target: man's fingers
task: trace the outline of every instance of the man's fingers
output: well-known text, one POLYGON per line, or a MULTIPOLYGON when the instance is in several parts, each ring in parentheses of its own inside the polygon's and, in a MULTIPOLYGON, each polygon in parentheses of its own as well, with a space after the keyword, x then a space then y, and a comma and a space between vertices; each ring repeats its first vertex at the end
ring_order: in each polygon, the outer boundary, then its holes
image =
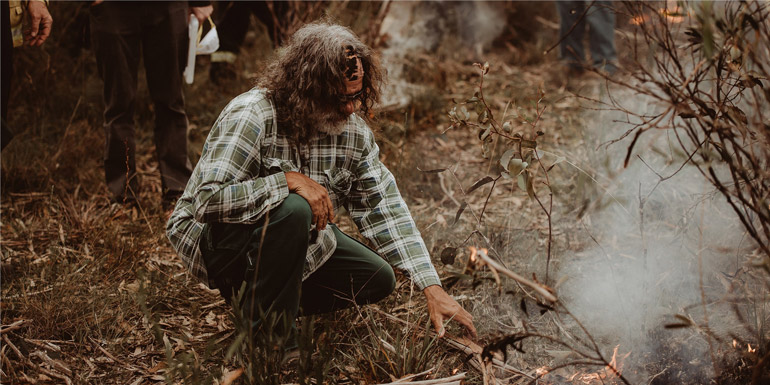
POLYGON ((47 39, 50 34, 52 23, 52 19, 48 18, 45 18, 41 23, 42 28, 40 31, 38 38, 41 44, 47 39))
POLYGON ((467 329, 470 334, 475 338, 477 337, 477 333, 472 321, 473 317, 471 314, 464 309, 460 309, 462 310, 456 314, 455 319, 467 329))
POLYGON ((437 333, 439 338, 443 337, 445 333, 445 329, 443 325, 443 316, 437 313, 435 313, 430 315, 433 325, 437 333))
POLYGON ((325 200, 328 207, 328 217, 329 221, 333 223, 334 219, 334 209, 333 204, 327 192, 325 195, 325 200))
POLYGON ((477 332, 474 325, 473 324, 472 319, 473 317, 467 311, 463 310, 460 314, 462 315, 457 317, 458 321, 459 322, 469 331, 473 338, 477 338, 477 332))
POLYGON ((30 36, 35 37, 36 37, 39 29, 39 25, 41 20, 41 16, 37 14, 32 14, 30 17, 30 36))

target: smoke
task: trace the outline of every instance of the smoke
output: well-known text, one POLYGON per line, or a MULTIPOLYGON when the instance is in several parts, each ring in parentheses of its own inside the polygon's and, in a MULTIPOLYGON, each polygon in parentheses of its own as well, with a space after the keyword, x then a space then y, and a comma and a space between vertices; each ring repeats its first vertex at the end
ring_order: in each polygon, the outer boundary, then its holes
MULTIPOLYGON (((591 169, 598 170, 596 178, 602 186, 596 186, 597 209, 585 215, 580 226, 589 240, 589 248, 574 255, 563 255, 558 274, 567 279, 558 289, 562 300, 607 351, 619 343, 621 352, 631 351, 639 365, 646 359, 654 361, 664 359, 681 366, 692 380, 712 377, 708 341, 692 329, 666 329, 664 325, 683 322, 676 315, 683 315, 702 325, 705 321, 702 302, 708 303, 709 325, 713 331, 727 330, 728 324, 737 325, 727 308, 712 303, 726 293, 727 286, 719 276, 733 274, 742 266, 740 257, 752 246, 738 220, 726 201, 691 164, 681 168, 687 157, 670 131, 662 130, 644 135, 636 145, 632 160, 626 169, 622 165, 631 138, 605 147, 600 144, 620 137, 630 127, 621 123, 626 117, 619 112, 603 111, 588 114, 585 130, 586 147, 593 151, 591 169), (673 174, 671 178, 658 184, 662 178, 673 174)), ((629 110, 654 112, 659 106, 627 90, 612 90, 614 100, 622 100, 629 110)), ((638 365, 626 375, 646 379, 650 376, 638 365)))
POLYGON ((382 52, 384 62, 388 70, 389 83, 384 94, 383 107, 404 106, 415 96, 425 91, 423 87, 407 82, 405 72, 409 65, 414 65, 415 58, 427 55, 442 56, 450 52, 455 54, 476 55, 475 59, 480 61, 484 50, 490 47, 493 40, 502 33, 506 22, 504 13, 499 10, 500 4, 496 3, 470 1, 450 2, 424 1, 426 2, 393 2, 381 26, 380 34, 386 37, 387 46, 382 52))

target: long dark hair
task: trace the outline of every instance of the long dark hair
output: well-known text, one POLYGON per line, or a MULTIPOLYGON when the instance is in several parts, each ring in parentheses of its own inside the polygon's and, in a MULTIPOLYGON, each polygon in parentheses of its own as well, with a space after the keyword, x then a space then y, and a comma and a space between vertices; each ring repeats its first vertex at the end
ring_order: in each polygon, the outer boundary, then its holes
POLYGON ((360 115, 367 118, 372 107, 379 101, 385 73, 376 54, 367 46, 347 27, 321 22, 308 24, 296 31, 287 43, 278 50, 277 54, 257 81, 257 85, 265 89, 273 99, 277 113, 277 119, 284 133, 296 140, 305 140, 315 135, 327 125, 341 124, 348 117, 342 112, 340 100, 345 92, 346 49, 360 57, 364 70, 363 88, 360 97, 361 104, 360 115))

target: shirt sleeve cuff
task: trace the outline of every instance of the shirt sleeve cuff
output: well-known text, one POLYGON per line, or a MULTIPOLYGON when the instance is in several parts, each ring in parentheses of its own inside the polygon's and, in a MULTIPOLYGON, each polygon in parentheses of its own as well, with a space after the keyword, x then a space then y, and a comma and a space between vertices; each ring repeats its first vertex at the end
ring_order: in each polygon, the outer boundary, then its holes
POLYGON ((282 202, 286 198, 287 198, 290 192, 288 186, 287 180, 284 172, 278 172, 280 173, 273 174, 266 177, 267 191, 277 191, 275 198, 275 202, 282 202))
POLYGON ((432 268, 428 271, 421 272, 419 273, 413 274, 412 278, 414 282, 420 290, 424 290, 427 286, 437 285, 442 286, 439 276, 435 269, 432 268))

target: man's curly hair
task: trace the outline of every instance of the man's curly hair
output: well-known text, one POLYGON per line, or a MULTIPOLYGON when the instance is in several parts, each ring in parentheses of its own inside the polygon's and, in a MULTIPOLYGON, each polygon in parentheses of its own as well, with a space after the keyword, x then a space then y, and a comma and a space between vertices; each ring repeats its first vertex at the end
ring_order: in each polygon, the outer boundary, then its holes
POLYGON ((308 24, 295 32, 288 42, 278 50, 276 57, 269 63, 257 82, 257 86, 264 88, 273 99, 279 124, 287 135, 294 140, 305 141, 323 130, 328 130, 343 123, 348 117, 342 110, 345 87, 347 57, 351 52, 360 57, 364 70, 363 87, 359 99, 361 103, 360 111, 363 118, 368 118, 370 109, 379 101, 385 73, 376 54, 357 37, 349 28, 323 22, 308 24))

